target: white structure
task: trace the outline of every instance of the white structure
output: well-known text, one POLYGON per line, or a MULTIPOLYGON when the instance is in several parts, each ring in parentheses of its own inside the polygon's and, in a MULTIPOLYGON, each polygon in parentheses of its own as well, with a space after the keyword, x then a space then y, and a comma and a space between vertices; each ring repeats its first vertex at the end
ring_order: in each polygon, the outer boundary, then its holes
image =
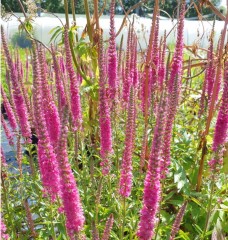
MULTIPOLYGON (((202 47, 206 47, 208 44, 208 37, 211 31, 213 22, 211 21, 191 21, 185 20, 184 41, 186 45, 191 45, 195 43, 202 47)), ((57 26, 61 26, 61 22, 56 18, 50 15, 46 14, 42 14, 42 16, 36 18, 33 24, 35 31, 35 35, 37 39, 48 45, 51 37, 50 30, 57 26)), ((137 33, 140 45, 139 48, 146 49, 148 42, 150 29, 152 20, 148 18, 144 18, 135 16, 135 29, 137 33)), ((176 26, 175 28, 176 21, 166 20, 160 20, 160 27, 159 36, 163 36, 165 29, 168 34, 174 26, 174 29, 171 33, 167 39, 168 43, 175 43, 176 35, 176 26)), ((1 20, 1 24, 3 25, 7 35, 9 41, 18 30, 19 22, 15 17, 11 17, 10 21, 4 22, 6 21, 1 20)), ((100 19, 100 25, 104 32, 104 39, 107 39, 109 36, 109 16, 102 16, 100 19)), ((86 23, 85 15, 76 15, 77 26, 79 26, 78 30, 79 36, 80 36, 85 27, 86 23)), ((224 21, 215 21, 215 42, 217 41, 224 26, 224 21)), ((117 38, 117 45, 119 44, 122 33, 124 36, 124 43, 123 47, 126 48, 126 41, 128 29, 129 27, 125 26, 117 38)), ((115 23, 116 31, 118 31, 121 25, 123 20, 123 16, 118 16, 118 14, 115 18, 115 23)), ((65 19, 63 14, 58 14, 59 17, 65 25, 65 19)), ((133 20, 132 14, 129 18, 130 22, 133 20)), ((72 21, 72 17, 70 17, 70 21, 72 21)), ((18 16, 22 16, 19 13, 18 16)), ((20 18, 23 20, 23 17, 20 18)))

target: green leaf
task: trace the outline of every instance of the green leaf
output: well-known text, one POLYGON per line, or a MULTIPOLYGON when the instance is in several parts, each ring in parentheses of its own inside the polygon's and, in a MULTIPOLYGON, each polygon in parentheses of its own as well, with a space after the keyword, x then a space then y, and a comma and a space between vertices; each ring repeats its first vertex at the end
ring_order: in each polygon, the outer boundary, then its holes
MULTIPOLYGON (((58 26, 58 27, 55 28, 56 30, 52 36, 49 42, 50 43, 54 40, 56 40, 58 36, 62 33, 63 33, 64 29, 58 26)), ((49 32, 51 33, 51 32, 53 29, 49 32)))
POLYGON ((192 240, 188 237, 187 233, 186 233, 181 230, 179 230, 179 235, 183 238, 181 239, 188 240, 192 240))

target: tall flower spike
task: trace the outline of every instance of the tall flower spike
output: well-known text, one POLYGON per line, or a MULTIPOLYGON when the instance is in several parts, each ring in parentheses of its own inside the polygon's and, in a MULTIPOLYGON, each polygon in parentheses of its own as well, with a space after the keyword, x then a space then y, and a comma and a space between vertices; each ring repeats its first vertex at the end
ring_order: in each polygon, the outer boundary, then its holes
POLYGON ((159 50, 158 45, 159 27, 159 17, 157 14, 156 25, 154 38, 152 51, 151 55, 152 59, 152 64, 151 77, 150 84, 152 91, 151 89, 151 93, 155 92, 156 86, 158 83, 158 78, 159 60, 159 50))
POLYGON ((110 98, 113 99, 115 98, 117 85, 116 80, 117 82, 117 55, 116 51, 115 32, 115 24, 114 20, 115 14, 115 0, 113 0, 111 1, 110 10, 110 35, 108 51, 108 76, 109 90, 110 98))
POLYGON ((172 66, 171 67, 171 71, 169 81, 168 83, 169 93, 172 93, 174 85, 175 78, 178 77, 178 88, 181 82, 182 70, 183 51, 184 41, 184 25, 185 7, 185 1, 183 1, 181 5, 180 16, 178 26, 176 44, 175 51, 174 53, 172 66))
POLYGON ((213 45, 214 41, 213 40, 214 35, 214 31, 213 29, 211 34, 210 41, 210 45, 208 51, 207 57, 208 59, 208 63, 206 68, 205 75, 207 89, 207 93, 209 102, 212 94, 213 87, 215 79, 215 66, 213 52, 213 45))
POLYGON ((6 137, 9 143, 9 145, 13 146, 14 145, 13 136, 8 126, 7 127, 7 123, 5 122, 3 114, 1 114, 1 123, 3 128, 5 132, 6 137))
POLYGON ((17 51, 16 67, 18 75, 18 82, 20 86, 21 90, 25 103, 27 109, 28 117, 30 121, 31 124, 33 121, 32 116, 32 112, 29 99, 28 92, 23 81, 23 66, 21 60, 20 62, 19 52, 17 51))
POLYGON ((166 45, 166 31, 164 34, 164 37, 161 42, 160 49, 160 59, 159 63, 158 78, 158 82, 160 87, 160 91, 162 91, 163 85, 164 79, 165 81, 166 68, 165 61, 166 45))
POLYGON ((60 188, 59 183, 60 185, 59 174, 59 170, 56 158, 53 147, 51 143, 47 127, 43 110, 42 88, 41 75, 41 71, 38 59, 37 47, 33 43, 33 86, 34 84, 33 93, 33 102, 35 118, 35 122, 36 132, 38 139, 38 161, 40 169, 41 174, 41 178, 45 191, 51 196, 51 200, 55 200, 56 197, 59 193, 60 188))
POLYGON ((161 174, 160 170, 161 150, 161 145, 163 140, 164 128, 164 122, 166 111, 166 98, 162 95, 160 102, 159 107, 153 139, 151 150, 146 177, 144 183, 143 206, 140 212, 140 217, 139 228, 137 234, 140 240, 150 240, 154 234, 154 230, 156 218, 156 213, 157 215, 160 199, 161 187, 160 180, 161 174))
POLYGON ((107 220, 106 223, 106 224, 102 238, 102 240, 108 240, 110 236, 110 234, 113 224, 114 218, 112 213, 107 220))
POLYGON ((15 68, 7 45, 5 36, 3 28, 3 26, 1 26, 1 31, 2 43, 7 62, 8 68, 9 66, 10 79, 12 83, 13 92, 13 96, 16 108, 16 112, 19 120, 19 123, 23 137, 28 138, 31 136, 31 128, 28 119, 28 114, 27 110, 18 81, 18 79, 17 72, 15 68))
POLYGON ((170 164, 170 153, 172 133, 173 125, 173 121, 174 121, 177 110, 178 102, 178 96, 179 92, 178 87, 177 77, 175 78, 173 92, 169 98, 168 101, 168 105, 167 116, 165 120, 165 129, 164 140, 162 146, 162 152, 163 150, 161 165, 162 178, 165 178, 168 168, 168 167, 170 164))
POLYGON ((61 189, 61 197, 63 202, 64 212, 66 216, 66 226, 68 234, 72 240, 75 239, 74 235, 80 231, 83 227, 85 219, 80 199, 79 193, 75 179, 68 159, 67 148, 67 138, 68 130, 67 125, 68 115, 66 110, 64 114, 61 126, 61 131, 59 143, 58 148, 58 161, 60 169, 60 175, 61 181, 60 179, 61 189))
POLYGON ((131 70, 130 68, 131 64, 131 60, 132 54, 131 55, 132 41, 132 31, 133 28, 130 24, 129 28, 128 33, 127 45, 126 56, 125 70, 123 82, 123 99, 125 103, 128 103, 129 101, 130 90, 132 82, 131 74, 131 70))
POLYGON ((27 199, 25 200, 24 201, 24 205, 26 213, 28 225, 32 235, 34 238, 38 235, 37 234, 35 230, 35 227, 34 222, 32 216, 31 210, 27 199))
POLYGON ((162 177, 165 177, 165 173, 167 172, 167 169, 170 164, 170 150, 172 131, 173 127, 173 123, 177 109, 179 98, 181 86, 182 74, 183 40, 184 19, 185 7, 185 3, 183 0, 181 7, 180 17, 179 21, 177 37, 177 42, 174 54, 173 63, 172 62, 170 77, 168 83, 168 106, 169 104, 165 130, 163 148, 162 172, 162 177))
POLYGON ((81 128, 82 120, 81 106, 80 99, 79 88, 79 84, 73 66, 71 53, 70 46, 69 38, 68 29, 69 28, 65 27, 64 35, 64 39, 66 55, 66 67, 70 81, 70 92, 71 104, 71 108, 72 122, 74 130, 80 129, 81 128))
POLYGON ((179 210, 173 225, 172 228, 170 236, 170 240, 174 240, 177 233, 180 227, 181 222, 183 218, 187 205, 187 201, 186 200, 179 210))
POLYGON ((101 160, 102 171, 103 175, 107 175, 109 173, 110 169, 110 157, 113 152, 112 143, 112 133, 111 126, 110 111, 106 95, 106 79, 104 73, 104 57, 103 42, 103 38, 104 37, 100 36, 99 49, 99 80, 99 112, 100 134, 101 148, 100 152, 102 161, 101 160))
POLYGON ((47 78, 46 61, 45 55, 43 50, 40 45, 38 51, 39 63, 41 71, 42 86, 41 90, 43 106, 43 109, 45 116, 46 123, 49 135, 49 137, 53 146, 55 147, 58 141, 59 136, 60 132, 60 121, 58 111, 53 98, 47 78))
POLYGON ((131 88, 130 99, 129 98, 128 111, 128 117, 126 125, 125 142, 125 147, 124 149, 122 162, 119 189, 120 194, 124 197, 129 197, 131 192, 133 175, 132 172, 132 158, 134 143, 134 134, 135 130, 134 113, 135 109, 134 102, 134 95, 133 88, 131 88))
POLYGON ((4 107, 6 111, 7 116, 9 121, 9 123, 13 131, 16 131, 17 127, 17 124, 15 116, 12 108, 9 101, 8 100, 8 99, 5 92, 4 91, 3 87, 1 85, 1 91, 3 102, 4 107))
POLYGON ((59 101, 60 109, 64 107, 67 103, 65 92, 62 80, 61 81, 60 67, 56 57, 56 53, 54 49, 53 45, 51 45, 52 55, 54 67, 56 87, 59 101))
POLYGON ((219 111, 215 128, 215 132, 213 142, 213 151, 217 151, 218 147, 223 144, 227 141, 228 131, 228 61, 225 62, 224 75, 224 85, 223 89, 222 102, 219 111))
POLYGON ((137 36, 135 33, 134 37, 133 46, 133 61, 132 59, 133 63, 132 71, 133 79, 133 84, 135 88, 137 88, 139 83, 138 78, 137 60, 137 36))

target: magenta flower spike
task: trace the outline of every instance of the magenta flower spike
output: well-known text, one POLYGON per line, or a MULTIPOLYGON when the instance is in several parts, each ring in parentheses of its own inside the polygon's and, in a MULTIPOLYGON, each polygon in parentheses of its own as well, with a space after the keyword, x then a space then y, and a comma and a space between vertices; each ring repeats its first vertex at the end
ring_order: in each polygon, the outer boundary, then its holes
POLYGON ((64 39, 66 55, 66 67, 67 71, 70 81, 70 97, 71 107, 72 123, 74 130, 77 130, 81 128, 82 120, 82 116, 80 99, 79 88, 79 83, 77 79, 76 74, 73 67, 72 58, 71 53, 69 40, 68 29, 69 28, 65 27, 64 35, 64 39))
POLYGON ((161 189, 160 178, 161 180, 161 173, 160 169, 161 157, 162 152, 160 147, 162 144, 164 132, 164 121, 166 113, 166 98, 162 95, 160 102, 156 123, 150 155, 146 177, 144 183, 143 206, 140 212, 140 218, 139 227, 137 232, 137 236, 138 236, 140 240, 149 240, 153 237, 156 220, 156 215, 158 211, 160 199, 161 189))
POLYGON ((187 201, 186 200, 179 210, 176 216, 176 218, 173 224, 170 236, 170 240, 174 240, 177 233, 180 227, 181 222, 183 218, 187 205, 187 201))
POLYGON ((222 97, 221 101, 222 101, 220 106, 216 123, 214 136, 213 143, 213 147, 212 145, 213 151, 217 151, 219 147, 220 146, 224 144, 228 139, 227 140, 228 134, 228 62, 226 61, 224 68, 224 84, 222 97))
POLYGON ((181 83, 182 69, 183 51, 184 43, 183 38, 184 40, 184 34, 183 36, 184 30, 184 25, 185 7, 185 3, 183 2, 181 6, 180 13, 179 21, 178 25, 177 34, 176 45, 174 54, 173 59, 173 63, 172 63, 170 76, 168 84, 169 93, 172 93, 174 85, 175 78, 178 77, 178 86, 179 88, 181 83))
POLYGON ((156 86, 158 83, 158 78, 159 60, 159 51, 158 44, 159 26, 159 17, 157 14, 156 25, 154 38, 152 52, 151 54, 152 60, 153 65, 151 71, 151 75, 150 86, 152 90, 151 89, 151 93, 155 92, 156 86))
POLYGON ((111 99, 114 99, 116 94, 117 82, 117 54, 116 50, 115 33, 115 24, 114 20, 115 14, 115 0, 113 0, 111 1, 110 10, 110 35, 108 51, 108 75, 109 91, 109 95, 111 99))
POLYGON ((16 113, 18 117, 21 131, 23 137, 28 138, 31 136, 31 128, 28 119, 28 114, 25 102, 19 85, 17 72, 16 70, 7 45, 5 36, 3 28, 3 26, 1 26, 1 31, 2 43, 7 62, 8 68, 9 68, 10 78, 12 85, 13 91, 13 98, 15 103, 16 109, 16 113))
POLYGON ((9 123, 13 131, 16 131, 17 127, 17 122, 12 108, 8 99, 4 90, 2 86, 1 87, 1 93, 4 107, 6 111, 7 116, 9 121, 9 123))
POLYGON ((67 148, 67 136, 68 132, 67 123, 67 114, 68 113, 64 112, 63 120, 61 129, 61 133, 58 148, 58 161, 60 169, 60 174, 61 196, 63 204, 64 212, 66 216, 66 226, 68 234, 72 240, 75 239, 74 235, 80 231, 83 227, 85 220, 81 203, 79 193, 75 179, 68 159, 67 148))
POLYGON ((123 94, 122 92, 124 102, 127 103, 129 102, 130 90, 132 84, 131 65, 131 61, 132 53, 131 55, 132 41, 132 31, 133 31, 131 26, 130 25, 128 32, 128 40, 127 38, 128 45, 127 43, 126 57, 125 70, 123 82, 123 94))
POLYGON ((170 151, 172 134, 173 124, 177 110, 178 102, 178 96, 179 92, 177 80, 177 76, 174 83, 173 93, 169 97, 168 101, 168 105, 167 116, 165 120, 164 119, 165 125, 165 130, 163 143, 162 147, 163 155, 162 153, 161 168, 162 178, 165 178, 166 174, 168 170, 168 166, 170 165, 170 151))
POLYGON ((134 35, 133 48, 134 49, 133 52, 132 63, 133 61, 132 66, 133 64, 132 69, 133 86, 136 88, 137 88, 139 84, 139 79, 138 81, 139 75, 138 77, 137 61, 137 37, 138 36, 134 35))
POLYGON ((9 128, 6 122, 5 122, 3 114, 1 114, 1 123, 3 128, 5 132, 6 137, 9 143, 9 145, 13 146, 14 145, 13 136, 10 129, 9 128))
MULTIPOLYGON (((145 112, 146 101, 145 96, 146 98, 146 91, 145 93, 146 87, 146 76, 145 71, 140 75, 142 75, 142 79, 141 82, 142 80, 141 93, 141 97, 142 111, 145 112)), ((150 108, 151 102, 152 88, 150 87, 149 86, 153 85, 151 84, 152 74, 152 70, 150 66, 149 69, 150 67, 149 72, 148 83, 148 95, 147 104, 148 108, 150 108)))
POLYGON ((0 155, 1 162, 1 166, 5 166, 3 167, 7 166, 5 155, 2 147, 1 148, 1 154, 0 152, 1 156, 0 155))
POLYGON ((128 117, 126 125, 125 141, 125 145, 121 167, 120 181, 119 186, 119 193, 124 197, 129 197, 131 193, 132 183, 133 178, 132 169, 133 169, 132 164, 132 157, 134 145, 134 141, 135 123, 134 118, 135 118, 134 114, 135 110, 134 101, 134 97, 133 88, 131 88, 130 99, 129 98, 128 111, 128 117))
POLYGON ((215 66, 213 52, 213 33, 212 31, 210 45, 208 50, 207 59, 208 57, 208 62, 205 75, 207 89, 207 93, 209 102, 211 97, 214 84, 215 78, 215 66))
POLYGON ((172 132, 173 127, 173 123, 177 109, 179 98, 181 86, 182 72, 182 66, 183 44, 183 39, 184 19, 185 7, 185 3, 183 2, 181 6, 180 17, 178 26, 177 41, 177 42, 174 54, 173 63, 172 62, 170 77, 168 83, 168 103, 169 107, 168 108, 166 122, 163 146, 162 145, 163 150, 162 163, 161 169, 163 178, 165 177, 168 167, 170 164, 170 152, 172 132))
POLYGON ((41 72, 42 86, 41 90, 43 106, 47 128, 52 145, 55 147, 58 141, 59 136, 60 132, 60 120, 57 108, 54 101, 48 82, 47 77, 46 60, 44 52, 40 46, 39 50, 38 51, 39 57, 39 61, 41 72))
POLYGON ((53 45, 51 46, 52 52, 52 56, 54 65, 55 79, 57 92, 60 106, 60 108, 63 108, 66 104, 67 106, 67 102, 64 88, 63 83, 61 79, 60 67, 56 57, 56 53, 54 49, 53 45))
POLYGON ((38 161, 40 169, 41 174, 41 178, 45 192, 48 193, 53 201, 55 200, 57 195, 59 194, 60 188, 59 170, 57 161, 52 144, 51 143, 48 131, 43 107, 42 90, 41 71, 38 59, 38 55, 37 50, 34 43, 33 50, 34 55, 33 58, 33 86, 34 84, 33 93, 33 102, 35 118, 35 122, 36 132, 38 139, 38 161))
POLYGON ((109 173, 110 169, 110 157, 113 152, 112 143, 112 131, 111 126, 110 111, 107 99, 106 90, 106 79, 104 73, 104 59, 103 42, 103 38, 101 37, 99 44, 99 114, 100 132, 100 136, 101 148, 100 152, 102 161, 101 160, 102 171, 103 175, 107 175, 109 173))
POLYGON ((2 240, 8 240, 9 239, 9 235, 5 232, 7 232, 7 230, 6 226, 2 219, 2 218, 1 216, 1 221, 0 226, 1 224, 0 229, 0 236, 2 240))
POLYGON ((158 73, 158 82, 160 91, 162 91, 163 87, 163 83, 165 79, 166 69, 165 61, 166 45, 166 31, 164 34, 164 38, 162 43, 160 47, 160 57, 158 73))
POLYGON ((27 108, 28 118, 30 122, 31 126, 33 121, 32 116, 32 112, 29 99, 28 92, 26 88, 25 87, 23 80, 23 74, 21 69, 23 69, 23 68, 22 64, 20 60, 19 54, 17 51, 16 66, 17 67, 15 67, 17 71, 18 77, 18 82, 21 89, 21 90, 25 104, 26 108, 27 108))
POLYGON ((106 224, 102 238, 102 240, 109 240, 111 230, 113 225, 114 219, 113 214, 111 214, 108 219, 107 218, 106 224))

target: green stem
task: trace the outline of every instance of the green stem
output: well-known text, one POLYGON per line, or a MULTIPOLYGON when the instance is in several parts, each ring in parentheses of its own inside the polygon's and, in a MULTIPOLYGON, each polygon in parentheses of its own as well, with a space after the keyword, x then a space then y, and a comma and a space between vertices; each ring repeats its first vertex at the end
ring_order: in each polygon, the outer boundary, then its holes
POLYGON ((74 0, 71 0, 71 4, 72 10, 73 20, 76 25, 76 18, 75 11, 75 7, 74 0))
POLYGON ((99 21, 98 6, 98 0, 94 0, 94 13, 96 24, 96 29, 99 29, 99 21))
POLYGON ((209 203, 206 211, 207 213, 205 224, 204 230, 202 235, 202 239, 206 238, 205 237, 205 235, 207 231, 209 220, 211 213, 212 209, 211 211, 212 203, 213 195, 215 184, 215 177, 213 172, 213 174, 211 184, 211 190, 210 194, 209 203))
MULTIPOLYGON (((65 226, 66 219, 64 213, 61 213, 60 216, 62 224, 63 222, 64 235, 66 236, 66 240, 70 240, 69 239, 67 232, 66 225, 65 226)), ((61 198, 57 197, 58 206, 60 207, 61 205, 60 199, 61 198)))
POLYGON ((82 71, 77 62, 73 47, 73 44, 70 38, 69 39, 70 47, 71 51, 74 64, 78 72, 85 81, 88 82, 88 78, 87 77, 82 71))
POLYGON ((18 3, 20 7, 25 18, 26 20, 27 16, 28 15, 26 15, 24 7, 21 1, 19 0, 17 0, 18 3))
POLYGON ((95 209, 95 226, 97 226, 98 222, 98 216, 99 210, 100 200, 102 188, 103 179, 103 175, 100 179, 98 186, 97 194, 96 198, 95 209))
POLYGON ((64 3, 65 15, 67 28, 69 28, 69 21, 68 8, 68 1, 66 0, 64 0, 64 3))
POLYGON ((121 232, 120 240, 122 240, 124 236, 124 230, 125 224, 126 218, 125 220, 126 216, 126 199, 124 196, 123 201, 123 221, 122 225, 121 232))
POLYGON ((90 22, 90 16, 88 2, 87 0, 84 0, 85 10, 85 11, 87 22, 88 35, 91 43, 93 41, 92 34, 92 30, 90 22))
POLYGON ((53 218, 53 206, 51 202, 51 224, 52 236, 53 240, 57 240, 57 239, 54 227, 53 218))
MULTIPOLYGON (((72 13, 73 17, 74 24, 76 25, 76 19, 75 8, 75 4, 74 0, 71 0, 72 13)), ((76 42, 78 42, 78 34, 76 31, 76 42)))

